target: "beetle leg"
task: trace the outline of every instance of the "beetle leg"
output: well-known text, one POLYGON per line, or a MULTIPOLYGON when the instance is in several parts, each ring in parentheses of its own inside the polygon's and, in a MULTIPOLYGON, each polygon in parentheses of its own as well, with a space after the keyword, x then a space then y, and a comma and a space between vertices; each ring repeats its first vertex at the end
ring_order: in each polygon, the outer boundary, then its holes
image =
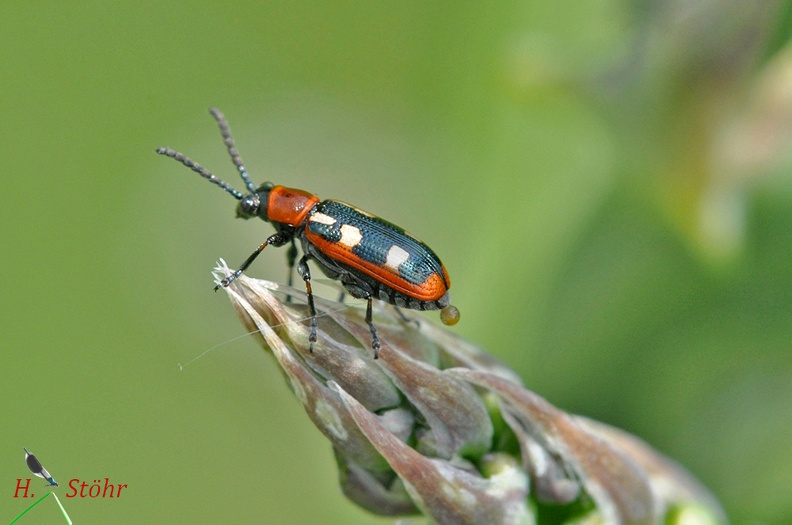
MULTIPOLYGON (((295 264, 297 254, 297 250, 294 239, 292 236, 290 247, 287 250, 286 254, 287 258, 288 274, 287 283, 290 288, 293 286, 293 272, 295 264)), ((292 297, 291 295, 287 295, 285 299, 287 303, 291 303, 292 297)))
POLYGON ((372 337, 372 346, 374 353, 374 359, 378 359, 378 353, 380 346, 380 342, 377 333, 377 331, 372 321, 372 298, 370 295, 367 299, 367 304, 366 315, 365 320, 369 327, 372 337))
POLYGON ((307 264, 308 256, 304 255, 300 260, 297 266, 298 273, 303 279, 305 283, 307 295, 309 310, 311 321, 311 329, 309 337, 309 352, 313 353, 313 346, 317 339, 317 324, 315 307, 311 284, 311 277, 309 268, 307 264))
POLYGON ((416 328, 420 329, 420 321, 417 319, 408 317, 402 310, 402 309, 395 305, 392 306, 400 319, 404 324, 414 324, 416 328))
POLYGON ((276 233, 272 235, 253 252, 238 269, 229 276, 223 279, 214 287, 214 291, 216 291, 221 287, 227 287, 246 270, 261 252, 269 245, 281 246, 288 240, 280 233, 276 233))

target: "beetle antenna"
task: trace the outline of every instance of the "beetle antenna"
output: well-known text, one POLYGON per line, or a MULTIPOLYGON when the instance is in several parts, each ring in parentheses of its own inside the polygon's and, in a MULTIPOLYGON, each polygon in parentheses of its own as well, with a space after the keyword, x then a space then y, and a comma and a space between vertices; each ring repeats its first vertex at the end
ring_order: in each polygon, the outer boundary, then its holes
POLYGON ((232 161, 237 168, 246 186, 250 193, 255 193, 256 187, 249 177, 243 162, 232 137, 229 125, 227 120, 221 111, 216 108, 210 108, 210 112, 217 122, 219 127, 225 144, 232 161))
POLYGON ((218 178, 208 170, 181 153, 169 148, 158 148, 156 151, 157 153, 174 159, 181 163, 200 175, 204 178, 220 187, 233 196, 238 200, 242 199, 244 195, 222 180, 218 178))

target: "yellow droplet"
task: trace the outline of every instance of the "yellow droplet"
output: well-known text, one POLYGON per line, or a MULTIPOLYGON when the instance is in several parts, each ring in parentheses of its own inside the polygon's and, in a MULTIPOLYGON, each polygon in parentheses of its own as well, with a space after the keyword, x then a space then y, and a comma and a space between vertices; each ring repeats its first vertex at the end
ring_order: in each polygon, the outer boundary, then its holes
POLYGON ((444 324, 449 326, 454 325, 459 321, 460 315, 459 311, 454 305, 449 305, 441 310, 440 314, 441 320, 444 324))

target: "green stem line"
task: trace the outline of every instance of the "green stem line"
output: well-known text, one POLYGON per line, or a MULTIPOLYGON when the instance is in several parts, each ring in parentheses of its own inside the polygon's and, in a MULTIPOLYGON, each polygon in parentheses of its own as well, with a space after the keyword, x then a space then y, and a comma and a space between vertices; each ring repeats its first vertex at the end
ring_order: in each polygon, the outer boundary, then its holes
POLYGON ((64 517, 69 525, 73 525, 72 521, 69 516, 56 494, 52 492, 48 492, 43 496, 41 497, 28 507, 24 510, 15 518, 8 525, 12 525, 18 521, 18 520, 46 498, 51 495, 54 497, 64 516, 64 517))
POLYGON ((65 509, 59 499, 55 493, 52 493, 52 494, 61 510, 64 516, 64 517, 69 525, 73 525, 71 520, 65 509))

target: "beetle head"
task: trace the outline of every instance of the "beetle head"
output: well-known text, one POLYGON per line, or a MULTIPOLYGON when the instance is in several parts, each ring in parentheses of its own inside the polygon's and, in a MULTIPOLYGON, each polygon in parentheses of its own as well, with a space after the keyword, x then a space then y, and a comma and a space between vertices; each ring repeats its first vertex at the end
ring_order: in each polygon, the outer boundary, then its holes
POLYGON ((249 219, 255 217, 261 218, 263 220, 268 221, 268 204, 270 191, 273 187, 273 183, 264 183, 252 193, 246 195, 241 198, 236 210, 236 214, 237 218, 249 219))

